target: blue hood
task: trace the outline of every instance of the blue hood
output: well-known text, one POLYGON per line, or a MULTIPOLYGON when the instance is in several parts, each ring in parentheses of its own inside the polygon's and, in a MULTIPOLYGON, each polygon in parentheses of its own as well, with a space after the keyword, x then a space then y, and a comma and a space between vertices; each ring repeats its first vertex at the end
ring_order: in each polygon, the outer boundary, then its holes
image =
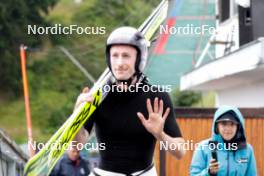
POLYGON ((217 119, 224 114, 231 111, 236 114, 237 118, 238 116, 239 124, 242 128, 240 128, 240 131, 245 140, 246 140, 245 133, 245 127, 243 115, 241 113, 238 109, 238 108, 230 106, 222 106, 218 108, 214 115, 214 117, 212 127, 212 139, 219 142, 223 142, 223 140, 220 134, 216 134, 215 132, 216 124, 217 119))

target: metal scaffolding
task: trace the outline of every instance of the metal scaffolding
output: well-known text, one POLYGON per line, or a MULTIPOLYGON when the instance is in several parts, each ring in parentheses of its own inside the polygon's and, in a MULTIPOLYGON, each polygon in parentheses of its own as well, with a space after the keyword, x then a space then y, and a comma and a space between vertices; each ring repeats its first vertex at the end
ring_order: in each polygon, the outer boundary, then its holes
POLYGON ((4 131, 0 129, 0 176, 22 176, 23 174, 23 169, 28 157, 19 147, 4 131))

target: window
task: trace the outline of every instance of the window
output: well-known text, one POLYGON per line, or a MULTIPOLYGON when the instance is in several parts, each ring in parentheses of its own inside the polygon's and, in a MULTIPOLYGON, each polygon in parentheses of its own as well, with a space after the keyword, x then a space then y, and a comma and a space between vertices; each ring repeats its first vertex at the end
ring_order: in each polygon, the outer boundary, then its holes
POLYGON ((219 3, 219 7, 218 5, 219 9, 219 12, 220 22, 223 22, 227 20, 228 18, 229 20, 230 14, 230 0, 220 0, 218 1, 219 3))

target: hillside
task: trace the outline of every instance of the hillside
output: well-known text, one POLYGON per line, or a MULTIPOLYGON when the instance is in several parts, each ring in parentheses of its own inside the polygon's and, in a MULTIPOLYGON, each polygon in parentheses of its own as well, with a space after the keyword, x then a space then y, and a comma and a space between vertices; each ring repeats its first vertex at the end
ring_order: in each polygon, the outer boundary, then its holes
MULTIPOLYGON (((110 33, 113 28, 124 25, 139 26, 158 3, 160 1, 125 1, 113 0, 110 2, 90 0, 77 4, 70 0, 61 0, 50 10, 49 15, 44 17, 51 25, 60 24, 67 26, 72 24, 80 26, 103 26, 107 29, 105 35, 79 35, 75 34, 69 35, 42 35, 42 45, 35 47, 28 46, 27 65, 29 88, 31 111, 33 130, 33 138, 37 141, 46 141, 71 113, 76 98, 84 86, 91 86, 92 84, 71 62, 57 46, 64 46, 96 79, 105 68, 104 57, 104 48, 106 36, 110 33)), ((13 138, 19 143, 23 143, 27 141, 27 136, 23 96, 19 97, 10 96, 2 90, 0 101, 0 128, 4 129, 13 138)))

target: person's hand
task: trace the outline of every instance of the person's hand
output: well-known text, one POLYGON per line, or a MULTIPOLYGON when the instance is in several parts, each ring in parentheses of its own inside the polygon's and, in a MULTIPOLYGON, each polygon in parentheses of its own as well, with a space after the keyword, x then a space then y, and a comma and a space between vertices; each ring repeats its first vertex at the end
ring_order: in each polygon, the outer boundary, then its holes
POLYGON ((89 88, 87 87, 85 87, 82 92, 78 97, 75 104, 75 108, 73 109, 77 109, 79 106, 85 102, 90 102, 90 104, 93 100, 94 99, 93 96, 89 94, 89 88))
POLYGON ((170 107, 169 109, 168 107, 163 115, 163 100, 158 100, 157 96, 154 101, 154 110, 152 107, 150 99, 147 99, 147 100, 146 104, 149 116, 147 120, 141 112, 138 112, 137 114, 143 125, 149 133, 150 132, 156 139, 160 140, 162 137, 163 130, 166 119, 170 111, 170 107))
POLYGON ((215 159, 211 159, 210 161, 209 168, 209 173, 212 174, 217 174, 217 173, 219 170, 219 164, 215 159))

